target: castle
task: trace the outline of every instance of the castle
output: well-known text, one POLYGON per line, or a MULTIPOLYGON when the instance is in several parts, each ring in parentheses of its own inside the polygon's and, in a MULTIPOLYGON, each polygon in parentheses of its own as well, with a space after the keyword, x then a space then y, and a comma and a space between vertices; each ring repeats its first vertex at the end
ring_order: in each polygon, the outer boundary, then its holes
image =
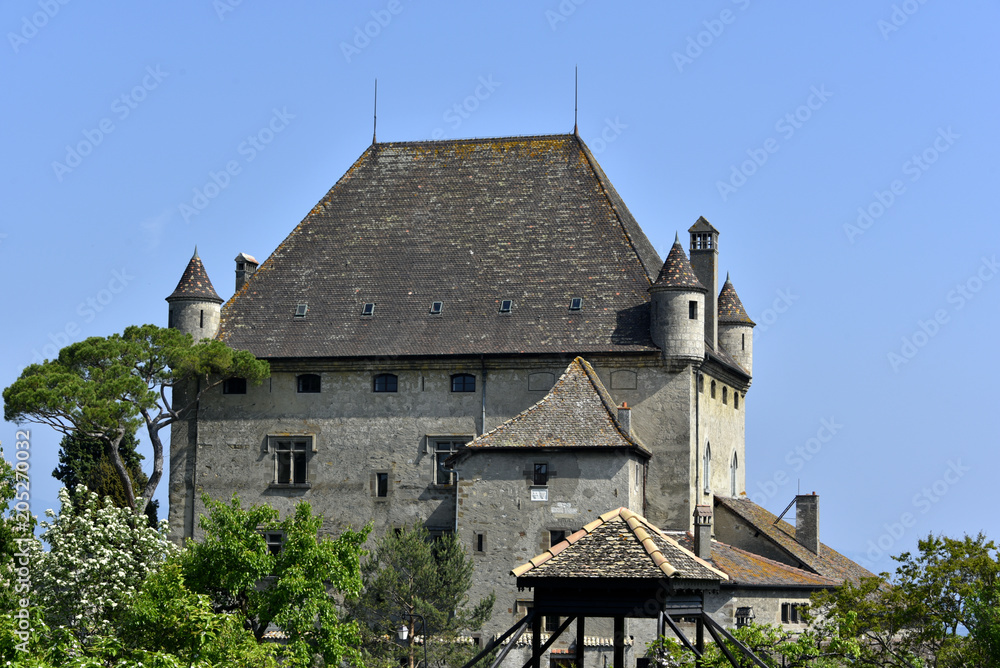
MULTIPOLYGON (((168 300, 169 324, 198 338, 216 338, 271 362, 272 376, 258 387, 233 379, 202 400, 194 416, 173 426, 170 452, 169 521, 174 538, 197 537, 202 492, 221 499, 237 493, 245 503, 268 503, 286 514, 303 498, 326 518, 324 532, 371 522, 375 533, 420 521, 434 533, 457 531, 476 564, 475 598, 495 589, 499 598, 486 634, 503 631, 532 604, 530 592, 517 592, 509 571, 608 511, 621 507, 645 517, 673 541, 725 575, 705 598, 705 609, 728 626, 752 619, 794 625, 809 593, 867 572, 819 542, 818 496, 798 496, 794 529, 745 498, 745 417, 752 374, 753 326, 729 278, 720 286, 719 231, 702 217, 687 230, 688 252, 678 238, 662 261, 583 141, 574 135, 372 144, 262 265, 244 252, 236 257, 235 295, 223 306, 196 252, 168 300)), ((588 639, 587 660, 603 651, 601 637, 588 639)), ((564 645, 551 656, 573 659, 576 647, 564 645)))

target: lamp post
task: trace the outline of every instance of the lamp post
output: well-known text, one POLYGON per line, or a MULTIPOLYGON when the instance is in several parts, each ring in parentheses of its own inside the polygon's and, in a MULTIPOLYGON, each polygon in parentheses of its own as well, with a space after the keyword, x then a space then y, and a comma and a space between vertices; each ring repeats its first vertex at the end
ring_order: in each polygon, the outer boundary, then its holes
MULTIPOLYGON (((426 627, 426 622, 423 616, 413 613, 406 613, 411 619, 415 617, 419 618, 421 620, 423 635, 424 664, 424 668, 428 668, 429 665, 427 661, 427 643, 428 641, 426 627)), ((409 632, 408 624, 402 624, 397 633, 398 638, 409 645, 412 645, 412 641, 408 642, 409 632)))

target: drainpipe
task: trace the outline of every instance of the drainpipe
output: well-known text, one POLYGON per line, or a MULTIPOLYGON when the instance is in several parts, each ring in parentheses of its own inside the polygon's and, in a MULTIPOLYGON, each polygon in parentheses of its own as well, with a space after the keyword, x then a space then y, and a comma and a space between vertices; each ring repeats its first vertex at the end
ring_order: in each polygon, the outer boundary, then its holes
POLYGON ((480 435, 485 434, 486 406, 486 394, 487 374, 484 357, 485 356, 481 355, 482 390, 481 396, 482 408, 481 428, 480 435))
POLYGON ((700 478, 700 416, 700 398, 699 383, 701 375, 699 370, 695 369, 695 384, 694 388, 695 398, 695 438, 696 442, 695 457, 696 478, 695 493, 696 495, 695 500, 696 506, 700 498, 701 491, 700 478))

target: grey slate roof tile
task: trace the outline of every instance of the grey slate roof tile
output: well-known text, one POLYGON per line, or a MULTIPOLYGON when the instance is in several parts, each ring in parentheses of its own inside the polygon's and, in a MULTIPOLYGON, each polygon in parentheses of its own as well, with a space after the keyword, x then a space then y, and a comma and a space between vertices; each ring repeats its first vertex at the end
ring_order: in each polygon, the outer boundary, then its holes
POLYGON ((373 144, 364 153, 223 308, 219 338, 263 358, 514 353, 567 353, 656 351, 649 335, 649 297, 646 291, 661 260, 582 141, 575 134, 531 137, 373 144), (293 316, 296 303, 309 303, 309 315, 296 320, 293 316), (376 302, 374 317, 360 318, 363 303, 376 302), (497 313, 502 299, 514 300, 511 314, 497 313), (427 314, 432 301, 445 302, 442 315, 427 314), (583 310, 569 311, 572 297, 583 297, 583 310))
POLYGON ((167 302, 178 299, 197 299, 219 303, 224 302, 215 291, 196 249, 174 291, 166 298, 167 302))

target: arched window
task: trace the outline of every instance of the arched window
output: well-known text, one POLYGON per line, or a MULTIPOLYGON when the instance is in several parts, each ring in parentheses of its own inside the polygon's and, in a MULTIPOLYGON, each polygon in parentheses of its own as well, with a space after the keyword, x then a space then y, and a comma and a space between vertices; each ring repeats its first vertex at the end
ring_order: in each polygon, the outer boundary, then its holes
POLYGON ((738 461, 738 456, 734 452, 731 464, 730 475, 730 496, 734 499, 737 495, 737 483, 738 461))
POLYGON ((712 380, 710 387, 710 397, 713 399, 717 398, 716 397, 716 381, 712 380))
POLYGON ((377 393, 390 392, 394 393, 397 392, 398 382, 397 376, 393 374, 377 374, 373 380, 373 391, 377 393))
POLYGON ((321 376, 314 374, 304 374, 297 376, 297 393, 319 393, 321 390, 321 376))
POLYGON ((722 400, 723 404, 728 404, 728 388, 725 386, 723 386, 722 391, 722 400))
POLYGON ((711 489, 710 477, 711 475, 711 449, 710 444, 707 443, 704 455, 703 467, 704 489, 704 493, 710 493, 711 489))
POLYGON ((476 380, 475 376, 470 374, 456 374, 451 376, 452 385, 451 392, 475 392, 476 380))
POLYGON ((734 400, 734 409, 738 410, 739 408, 739 392, 735 391, 733 396, 734 400))

